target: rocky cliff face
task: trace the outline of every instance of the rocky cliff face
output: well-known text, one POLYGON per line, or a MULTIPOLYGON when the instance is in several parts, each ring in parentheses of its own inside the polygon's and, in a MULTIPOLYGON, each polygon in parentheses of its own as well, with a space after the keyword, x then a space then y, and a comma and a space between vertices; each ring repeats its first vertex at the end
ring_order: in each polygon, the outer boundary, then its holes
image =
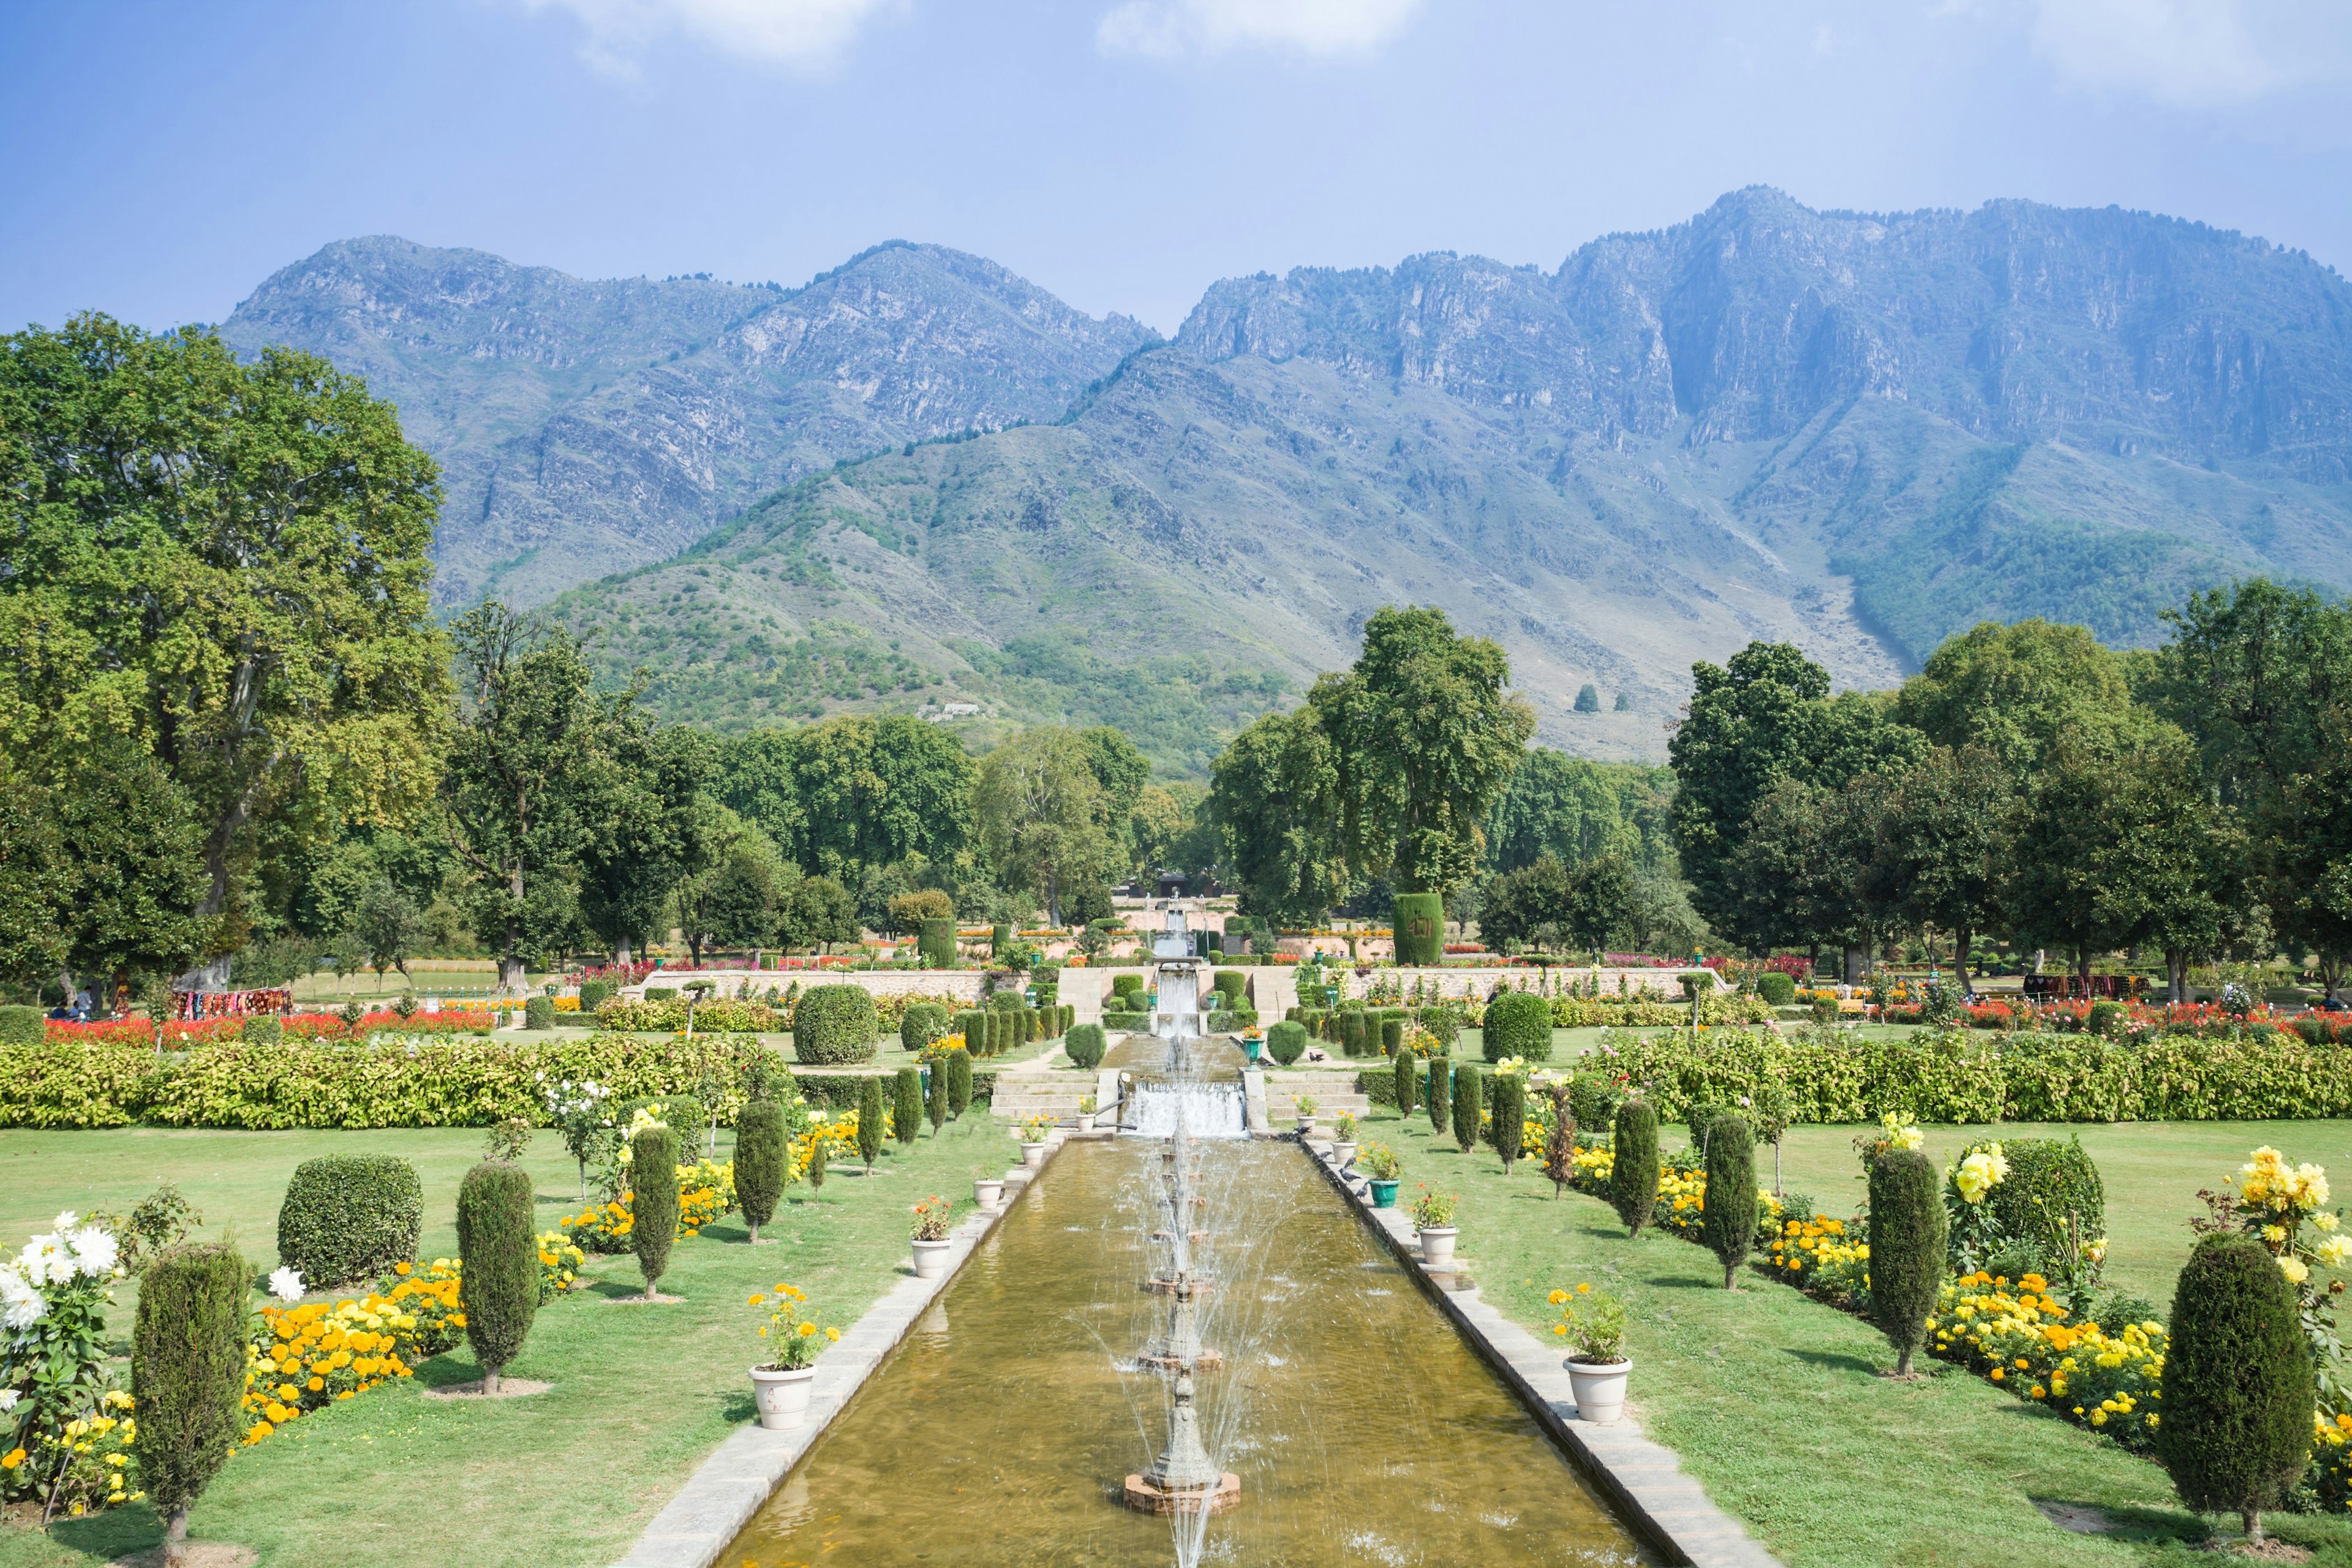
POLYGON ((1150 334, 1123 317, 1096 321, 987 260, 936 247, 881 246, 793 292, 690 279, 587 281, 476 253, 375 237, 333 245, 268 279, 223 329, 244 350, 283 342, 325 354, 397 403, 411 434, 442 460, 449 493, 438 545, 441 599, 462 604, 490 591, 529 604, 577 582, 672 555, 761 495, 806 473, 903 443, 1052 418, 1150 334))

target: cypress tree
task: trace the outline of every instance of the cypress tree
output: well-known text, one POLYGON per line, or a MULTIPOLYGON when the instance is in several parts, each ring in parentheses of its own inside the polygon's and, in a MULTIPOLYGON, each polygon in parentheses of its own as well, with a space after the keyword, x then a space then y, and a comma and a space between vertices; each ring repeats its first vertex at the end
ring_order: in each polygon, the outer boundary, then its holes
POLYGON ((1935 1308, 1946 1273, 1947 1223, 1936 1168, 1920 1151, 1891 1149, 1880 1153, 1870 1164, 1868 1237, 1871 1292, 1874 1320, 1897 1352, 1896 1376, 1910 1376, 1914 1355, 1924 1342, 1926 1321, 1935 1308))
POLYGON ((824 1182, 828 1160, 829 1144, 823 1137, 812 1138, 810 1156, 806 1175, 813 1188, 821 1189, 824 1182))
POLYGON ((1419 1088, 1416 1058, 1410 1052, 1399 1050, 1394 1057, 1392 1069, 1393 1092, 1401 1115, 1409 1117, 1417 1105, 1419 1088))
POLYGON ((969 1052, 954 1052, 949 1058, 949 1107, 951 1117, 960 1120, 971 1104, 973 1093, 973 1067, 969 1052))
POLYGON ((224 1244, 173 1247, 154 1258, 142 1279, 132 1342, 132 1390, 138 1423, 137 1463, 144 1488, 167 1522, 163 1560, 175 1567, 186 1561, 187 1512, 225 1462, 237 1441, 246 1373, 247 1265, 233 1247, 224 1244))
POLYGON ((931 1062, 924 1100, 925 1113, 936 1136, 943 1126, 947 1115, 949 1070, 946 1060, 942 1058, 931 1062))
POLYGON ((1735 1112, 1725 1112, 1709 1124, 1706 1146, 1703 1231, 1704 1240, 1724 1264, 1726 1289, 1736 1289, 1736 1271, 1750 1254, 1759 1225, 1759 1205, 1755 1170, 1753 1134, 1746 1120, 1735 1112))
POLYGON ((921 1074, 915 1066, 902 1066, 896 1071, 894 1087, 895 1092, 892 1117, 894 1136, 901 1145, 910 1144, 918 1135, 923 1117, 921 1074))
POLYGON ((877 1077, 868 1076, 861 1079, 859 1091, 857 1143, 867 1174, 871 1175, 884 1139, 885 1103, 881 1079, 877 1077))
POLYGON ((472 1168, 460 1184, 456 1219, 461 1261, 459 1293, 467 1340, 482 1370, 482 1393, 497 1395, 501 1370, 521 1351, 535 1315, 541 1280, 532 1184, 527 1173, 510 1163, 487 1160, 472 1168))
POLYGON ((2265 1247, 2243 1232, 2206 1236, 2196 1246, 2176 1285, 2156 1447, 2181 1498, 2192 1510, 2239 1512, 2249 1543, 2263 1541, 2260 1510, 2275 1504, 2305 1473, 2313 1439, 2315 1380, 2307 1343, 2300 1329, 2297 1295, 2265 1247))
POLYGON ((1404 1022, 1401 1016, 1383 1016, 1381 1025, 1381 1048, 1383 1055, 1395 1056, 1401 1053, 1403 1035, 1404 1022))
POLYGON ((1450 1111, 1452 1065, 1448 1057, 1439 1055, 1430 1058, 1424 1087, 1425 1109, 1433 1130, 1442 1132, 1447 1128, 1450 1111))
POLYGON ((1489 1142, 1498 1154, 1507 1175, 1523 1152, 1526 1111, 1525 1079, 1520 1074, 1496 1074, 1486 1081, 1489 1111, 1489 1142))
POLYGON ((1482 1075, 1473 1067, 1454 1070, 1452 1086, 1452 1129, 1460 1152, 1466 1154, 1475 1147, 1481 1133, 1482 1075))
POLYGON ((656 1285, 665 1270, 677 1235, 679 1215, 679 1192, 677 1165, 678 1148, 677 1134, 667 1127, 651 1127, 638 1132, 631 1141, 632 1242, 645 1283, 644 1300, 656 1300, 656 1285))
POLYGON ((734 1172, 738 1200, 749 1225, 751 1245, 759 1245, 759 1228, 772 1217, 783 1186, 789 1156, 786 1123, 781 1105, 763 1100, 751 1102, 739 1116, 734 1157, 734 1172))
POLYGON ((1632 1236, 1637 1238, 1653 1215, 1660 1185, 1657 1119, 1654 1110, 1645 1101, 1629 1100, 1620 1106, 1615 1118, 1612 1139, 1613 1160, 1610 1199, 1632 1236))

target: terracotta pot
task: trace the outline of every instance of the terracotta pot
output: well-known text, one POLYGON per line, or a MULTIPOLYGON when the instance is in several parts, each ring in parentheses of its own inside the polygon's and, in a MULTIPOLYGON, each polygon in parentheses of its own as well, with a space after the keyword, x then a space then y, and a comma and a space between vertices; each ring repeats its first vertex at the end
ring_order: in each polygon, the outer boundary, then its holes
POLYGON ((934 1279, 945 1278, 949 1271, 953 1241, 942 1240, 915 1240, 911 1243, 916 1278, 923 1279, 934 1279))
POLYGON ((754 1367, 750 1370, 761 1426, 772 1430, 792 1430, 804 1424, 815 1370, 813 1366, 796 1369, 754 1367))
POLYGON ((1631 1363, 1629 1359, 1605 1363, 1586 1363, 1570 1359, 1565 1363, 1570 1378, 1579 1419, 1598 1424, 1613 1423, 1622 1416, 1631 1363))
POLYGON ((1453 1226, 1421 1227, 1419 1233, 1424 1266, 1433 1268, 1449 1268, 1454 1262, 1457 1228, 1453 1226))

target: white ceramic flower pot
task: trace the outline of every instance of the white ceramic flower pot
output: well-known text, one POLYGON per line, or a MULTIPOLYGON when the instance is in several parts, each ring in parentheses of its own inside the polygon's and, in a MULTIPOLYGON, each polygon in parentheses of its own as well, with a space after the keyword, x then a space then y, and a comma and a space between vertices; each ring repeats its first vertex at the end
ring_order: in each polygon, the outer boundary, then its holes
POLYGON ((771 1367, 755 1367, 750 1370, 761 1426, 773 1430, 792 1430, 803 1425, 810 1400, 815 1367, 795 1369, 777 1369, 771 1367))
POLYGON ((1419 1232, 1424 1265, 1432 1268, 1449 1267, 1454 1262, 1457 1228, 1451 1226, 1420 1228, 1419 1232))
POLYGON ((983 1209, 992 1211, 1000 1207, 1003 1199, 1004 1184, 1003 1179, 976 1178, 973 1184, 975 1205, 983 1209))
POLYGON ((923 1279, 943 1279, 949 1271, 950 1256, 953 1244, 950 1240, 916 1240, 911 1243, 916 1278, 923 1279))
POLYGON ((1313 1125, 1313 1117, 1306 1115, 1299 1115, 1297 1119, 1297 1131, 1303 1137, 1311 1131, 1313 1125))
POLYGON ((1336 1167, 1344 1170, 1350 1164, 1356 1153, 1358 1146, 1354 1142, 1338 1142, 1333 1146, 1333 1160, 1336 1167))
POLYGON ((1020 1144, 1023 1162, 1027 1168, 1034 1170, 1042 1168, 1046 1144, 1043 1142, 1024 1142, 1020 1144))
POLYGON ((1567 1363, 1579 1419, 1598 1424, 1612 1423, 1622 1417, 1631 1363, 1629 1359, 1605 1363, 1586 1363, 1569 1359, 1567 1363))
POLYGON ((1082 1112, 1076 1116, 1076 1131, 1082 1134, 1091 1133, 1095 1129, 1095 1113, 1082 1112))

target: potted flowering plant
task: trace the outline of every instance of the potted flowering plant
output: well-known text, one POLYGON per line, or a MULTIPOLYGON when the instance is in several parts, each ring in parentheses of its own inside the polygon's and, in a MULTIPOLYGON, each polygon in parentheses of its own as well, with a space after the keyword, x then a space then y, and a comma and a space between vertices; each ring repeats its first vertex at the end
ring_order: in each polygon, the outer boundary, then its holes
POLYGON ((1311 1097, 1302 1096, 1294 1099, 1297 1131, 1303 1137, 1312 1130, 1317 1108, 1315 1100, 1311 1097))
POLYGON ((1617 1421, 1622 1413, 1631 1363, 1625 1352, 1626 1312, 1622 1301, 1606 1293, 1596 1293, 1589 1283, 1579 1283, 1572 1291, 1553 1289, 1549 1300, 1561 1311, 1553 1332, 1566 1343, 1569 1352, 1566 1361, 1580 1419, 1600 1424, 1617 1421))
POLYGON ((1364 1144, 1356 1155, 1355 1167, 1369 1178, 1373 1205, 1377 1208, 1394 1207, 1402 1164, 1396 1154, 1386 1145, 1375 1142, 1364 1144))
POLYGON ((1351 1112, 1343 1112, 1337 1121, 1333 1156, 1334 1165, 1344 1171, 1355 1158, 1357 1152, 1356 1134, 1358 1122, 1351 1112))
POLYGON ((947 1274, 952 1244, 950 1237, 951 1203, 942 1196, 933 1195, 912 1206, 911 1241, 916 1278, 924 1279, 941 1279, 947 1274))
POLYGON ((1097 1095, 1090 1093, 1081 1097, 1076 1121, 1077 1131, 1081 1133, 1089 1133, 1093 1132, 1097 1107, 1097 1095))
POLYGON ((1244 1031, 1241 1040, 1249 1065, 1255 1066, 1259 1064, 1264 1045, 1264 1035, 1262 1027, 1252 1026, 1244 1031))
POLYGON ((1433 1269, 1452 1268, 1457 1232, 1453 1223, 1457 1200, 1454 1194, 1432 1193, 1423 1183, 1416 1188, 1420 1194, 1412 1204, 1412 1215, 1421 1243, 1424 1266, 1433 1269))
POLYGON ((1020 1124, 1019 1138, 1024 1164, 1032 1169, 1041 1168, 1048 1138, 1054 1128, 1054 1118, 1044 1114, 1033 1114, 1024 1118, 1020 1124))
POLYGON ((780 1281, 772 1291, 751 1294, 749 1305, 770 1308, 769 1321, 757 1331, 768 1345, 772 1359, 750 1369, 761 1426, 771 1430, 796 1429, 805 1419, 817 1358, 826 1346, 840 1340, 839 1329, 824 1323, 821 1313, 810 1307, 804 1291, 780 1281))

